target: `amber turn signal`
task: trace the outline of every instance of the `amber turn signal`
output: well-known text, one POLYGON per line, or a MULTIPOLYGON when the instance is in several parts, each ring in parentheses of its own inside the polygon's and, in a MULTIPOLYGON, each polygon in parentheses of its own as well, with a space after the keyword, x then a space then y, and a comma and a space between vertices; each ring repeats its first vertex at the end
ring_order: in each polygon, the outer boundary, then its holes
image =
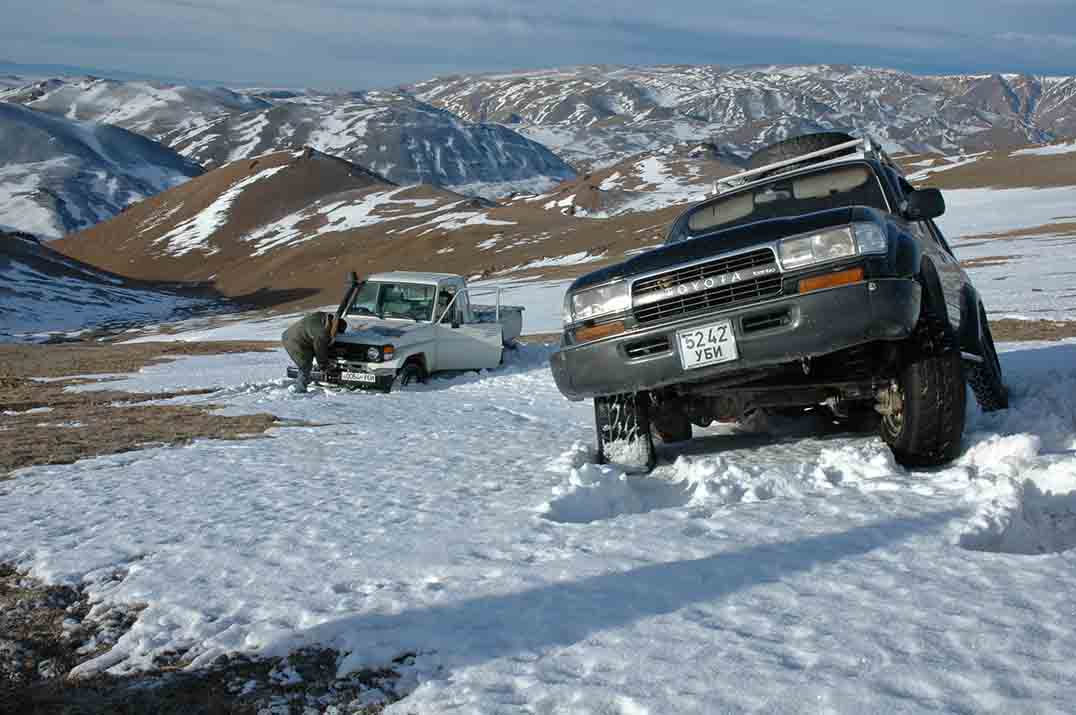
POLYGON ((608 337, 622 333, 626 330, 624 321, 617 321, 608 323, 579 328, 575 330, 575 337, 577 342, 586 342, 608 337))
POLYGON ((863 268, 855 268, 800 280, 799 285, 799 292, 804 293, 864 281, 864 273, 863 268))

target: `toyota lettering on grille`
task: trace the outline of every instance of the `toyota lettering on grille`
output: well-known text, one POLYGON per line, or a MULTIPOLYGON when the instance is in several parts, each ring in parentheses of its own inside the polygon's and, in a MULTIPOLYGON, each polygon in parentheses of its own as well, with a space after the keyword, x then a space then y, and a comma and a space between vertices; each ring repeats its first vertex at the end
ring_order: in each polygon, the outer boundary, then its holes
POLYGON ((679 283, 661 281, 655 288, 633 297, 633 306, 644 306, 671 298, 688 296, 700 292, 733 285, 745 281, 778 273, 777 265, 770 265, 744 269, 731 272, 679 283))

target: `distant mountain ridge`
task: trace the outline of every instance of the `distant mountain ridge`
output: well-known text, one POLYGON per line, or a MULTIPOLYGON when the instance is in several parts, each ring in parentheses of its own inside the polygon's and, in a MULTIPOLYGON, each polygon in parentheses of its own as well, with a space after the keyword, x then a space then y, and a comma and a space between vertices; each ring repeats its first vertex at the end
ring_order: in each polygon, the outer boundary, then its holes
POLYGON ((68 117, 111 123, 152 138, 208 168, 270 152, 292 150, 309 146, 371 168, 399 184, 429 183, 441 186, 469 186, 480 192, 485 184, 547 187, 575 175, 571 167, 544 146, 497 124, 472 123, 401 92, 385 91, 333 94, 309 91, 204 89, 149 82, 126 82, 86 77, 45 80, 0 92, 1 100, 68 117))
POLYGON ((13 104, 0 102, 0 225, 52 239, 85 228, 120 213, 130 204, 182 183, 202 173, 201 167, 147 138, 114 126, 74 121, 13 104))
POLYGON ((840 65, 740 67, 683 65, 642 67, 588 66, 528 72, 452 76, 427 80, 407 87, 418 98, 473 121, 502 122, 549 147, 582 171, 609 166, 633 154, 656 151, 670 144, 705 140, 742 155, 787 136, 825 130, 870 133, 895 151, 949 153, 1014 147, 1076 136, 1076 77, 1038 77, 1026 75, 919 75, 888 69, 840 65))

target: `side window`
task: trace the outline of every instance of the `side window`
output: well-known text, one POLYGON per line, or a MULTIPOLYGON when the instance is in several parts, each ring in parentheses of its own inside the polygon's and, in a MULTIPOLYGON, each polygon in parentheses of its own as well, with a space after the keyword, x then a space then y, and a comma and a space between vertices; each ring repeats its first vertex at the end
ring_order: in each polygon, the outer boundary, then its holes
POLYGON ((453 303, 454 293, 449 286, 442 285, 438 289, 437 310, 438 320, 446 324, 450 324, 458 321, 458 299, 453 303))

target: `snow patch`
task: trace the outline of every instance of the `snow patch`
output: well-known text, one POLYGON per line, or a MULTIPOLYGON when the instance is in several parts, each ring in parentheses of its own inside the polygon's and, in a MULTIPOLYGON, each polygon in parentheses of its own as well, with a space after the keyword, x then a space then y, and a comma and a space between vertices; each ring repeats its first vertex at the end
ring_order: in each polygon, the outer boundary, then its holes
POLYGON ((209 242, 213 234, 227 223, 230 208, 246 188, 258 182, 269 178, 285 169, 287 165, 262 170, 237 182, 224 192, 207 207, 154 241, 154 245, 163 244, 165 252, 172 256, 181 256, 196 250, 209 254, 216 252, 209 242))

